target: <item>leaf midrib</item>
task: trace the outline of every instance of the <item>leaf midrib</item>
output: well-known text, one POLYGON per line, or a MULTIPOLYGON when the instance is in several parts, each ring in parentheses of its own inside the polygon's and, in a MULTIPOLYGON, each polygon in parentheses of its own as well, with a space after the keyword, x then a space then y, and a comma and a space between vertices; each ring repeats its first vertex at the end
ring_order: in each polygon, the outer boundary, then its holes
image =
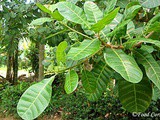
POLYGON ((82 23, 85 23, 89 29, 91 27, 86 23, 87 22, 83 20, 85 19, 83 19, 75 12, 73 11, 75 10, 73 10, 66 5, 64 3, 64 6, 70 10, 72 12, 80 19, 84 22, 82 23))
POLYGON ((92 88, 91 84, 90 86, 90 81, 87 74, 86 73, 85 69, 84 72, 85 76, 87 79, 86 78, 89 88, 87 88, 91 91, 93 91, 92 88))
POLYGON ((155 75, 156 75, 157 81, 160 85, 159 80, 160 80, 156 73, 156 70, 155 72, 153 65, 152 67, 152 63, 151 65, 150 62, 143 56, 144 55, 136 51, 141 57, 144 57, 142 58, 146 60, 146 61, 152 69, 153 70, 155 75))
POLYGON ((136 88, 134 83, 133 85, 135 98, 135 108, 137 112, 137 103, 136 96, 137 98, 136 92, 136 88))
POLYGON ((129 73, 128 72, 125 66, 125 64, 124 64, 122 59, 121 58, 114 49, 112 49, 115 54, 117 55, 121 62, 124 68, 126 73, 129 80, 130 81, 129 73))
MULTIPOLYGON (((96 41, 97 40, 93 40, 83 49, 79 51, 81 52, 79 52, 72 57, 74 58, 84 51, 85 49, 89 47, 92 43, 96 41)), ((80 45, 80 47, 81 47, 81 46, 80 45)), ((79 48, 78 47, 78 49, 79 49, 79 48)))
POLYGON ((41 93, 49 83, 52 79, 48 80, 48 81, 40 91, 37 96, 28 108, 23 114, 22 116, 26 114, 29 109, 33 106, 36 100, 37 100, 41 93))

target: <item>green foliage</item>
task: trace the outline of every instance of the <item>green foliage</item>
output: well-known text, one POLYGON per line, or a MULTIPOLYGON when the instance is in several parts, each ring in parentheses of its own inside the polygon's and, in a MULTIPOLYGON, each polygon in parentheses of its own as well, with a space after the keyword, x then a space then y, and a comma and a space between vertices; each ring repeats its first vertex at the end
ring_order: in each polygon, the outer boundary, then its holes
POLYGON ((128 4, 124 13, 124 18, 125 20, 129 19, 133 19, 137 14, 141 7, 140 5, 136 5, 136 3, 132 2, 128 4))
POLYGON ((96 80, 94 74, 86 70, 85 69, 82 73, 82 84, 84 88, 87 93, 93 93, 96 89, 97 85, 96 87, 96 80))
POLYGON ((101 31, 104 27, 110 23, 111 23, 111 22, 116 16, 119 10, 119 8, 116 8, 115 10, 111 12, 102 19, 92 26, 91 29, 95 31, 96 32, 97 32, 101 31))
POLYGON ((20 98, 20 97, 23 93, 31 84, 32 83, 24 82, 20 82, 18 85, 12 86, 11 85, 6 83, 7 84, 3 85, 3 90, 1 90, 0 95, 0 109, 1 113, 5 114, 3 115, 11 114, 16 116, 17 111, 16 108, 17 105, 20 98))
POLYGON ((118 73, 126 80, 133 83, 137 83, 141 81, 143 76, 142 72, 138 66, 136 62, 132 56, 127 55, 121 50, 112 49, 108 48, 104 54, 104 57, 107 64, 118 73))
POLYGON ((85 25, 89 28, 90 26, 88 22, 87 23, 87 19, 82 9, 79 7, 69 2, 59 2, 58 5, 58 10, 62 16, 66 18, 66 19, 75 23, 76 23, 80 24, 85 25))
POLYGON ((87 98, 91 101, 97 101, 102 95, 104 91, 106 91, 107 86, 111 79, 111 77, 113 73, 112 69, 110 68, 109 67, 104 61, 99 61, 98 64, 97 62, 91 72, 96 77, 94 78, 96 82, 96 87, 94 91, 95 92, 90 93, 86 92, 86 94, 87 98))
POLYGON ((137 46, 135 45, 139 42, 140 42, 144 43, 142 42, 147 43, 153 44, 160 48, 160 41, 156 40, 149 39, 143 38, 138 38, 136 39, 131 39, 128 41, 124 43, 124 45, 128 50, 128 48, 132 49, 132 47, 137 46))
POLYGON ((133 112, 142 112, 146 110, 149 106, 151 101, 152 95, 152 88, 150 82, 149 83, 148 79, 143 79, 141 82, 137 83, 131 83, 126 81, 122 79, 118 81, 118 86, 119 98, 124 108, 128 111, 132 113, 133 112))
POLYGON ((52 90, 52 89, 51 85, 54 79, 54 77, 50 77, 52 78, 42 80, 42 81, 31 86, 25 91, 21 97, 20 101, 18 103, 17 107, 17 111, 20 117, 24 119, 31 120, 39 116, 45 109, 48 105, 51 98, 52 90))
POLYGON ((62 62, 64 64, 66 61, 66 55, 65 50, 67 47, 67 43, 68 42, 64 41, 60 43, 57 48, 56 53, 57 64, 60 65, 62 62))
POLYGON ((81 46, 76 47, 72 47, 68 53, 67 55, 67 59, 78 60, 82 59, 94 54, 99 50, 100 50, 100 41, 96 39, 92 40, 85 40, 79 45, 81 46))
POLYGON ((143 7, 148 8, 152 8, 156 7, 160 5, 160 1, 158 0, 138 0, 143 7))
POLYGON ((90 22, 88 23, 92 25, 96 23, 103 18, 103 14, 99 8, 95 3, 88 1, 89 2, 85 2, 84 7, 84 11, 86 15, 87 19, 87 21, 90 22))
POLYGON ((45 17, 41 18, 39 18, 35 20, 34 19, 31 23, 31 25, 41 25, 45 23, 46 22, 51 22, 53 19, 45 17))
MULTIPOLYGON (((108 84, 112 83, 116 88, 118 80, 118 89, 120 101, 125 109, 130 112, 143 112, 150 106, 152 95, 152 89, 151 84, 159 88, 159 72, 160 66, 156 63, 159 58, 159 49, 160 45, 158 33, 159 33, 157 25, 159 25, 159 14, 157 11, 158 8, 147 11, 144 7, 153 8, 160 4, 155 0, 150 6, 145 6, 145 3, 150 2, 142 0, 130 2, 129 0, 114 0, 110 1, 104 2, 97 1, 96 3, 90 1, 84 2, 77 1, 67 2, 59 2, 51 5, 45 5, 37 4, 40 9, 50 15, 49 21, 45 24, 46 20, 39 23, 37 25, 43 24, 42 28, 37 27, 37 31, 42 34, 48 35, 47 39, 54 37, 59 35, 62 39, 61 40, 66 42, 59 43, 58 38, 53 40, 55 40, 57 44, 51 43, 53 46, 57 45, 56 58, 55 63, 52 64, 53 70, 53 74, 59 74, 66 75, 64 86, 65 91, 71 96, 74 94, 69 94, 76 90, 77 86, 83 87, 85 96, 91 101, 98 101, 107 90, 108 84), (63 20, 59 20, 53 17, 56 11, 60 15, 65 18, 63 20), (53 28, 59 31, 54 31, 54 35, 50 35, 53 28), (104 5, 109 4, 109 7, 101 7, 101 2, 104 5), (52 28, 48 27, 44 27, 45 25, 52 26, 52 28), (47 33, 45 33, 47 28, 50 28, 47 33), (50 22, 52 18, 55 22, 50 22), (112 80, 116 81, 115 83, 111 82, 112 80), (78 84, 78 78, 80 81, 78 84)), ((37 112, 32 115, 27 111, 25 115, 21 114, 19 115, 25 119, 33 119, 40 115, 48 104, 51 96, 49 95, 45 101, 44 106, 37 112)), ((35 101, 39 99, 35 94, 36 100, 32 99, 32 101, 25 99, 25 95, 27 98, 27 93, 31 88, 33 92, 37 91, 37 88, 30 87, 24 94, 20 100, 20 103, 23 101, 36 105, 40 103, 35 101)), ((25 112, 23 105, 19 104, 18 107, 18 113, 25 112)), ((43 91, 43 85, 41 81, 34 86, 42 84, 42 88, 39 88, 39 91, 43 91)), ((81 118, 84 119, 90 119, 94 118, 94 115, 88 116, 87 114, 87 118, 81 118)), ((50 84, 45 85, 50 87, 50 88, 46 95, 52 91, 50 84)), ((36 108, 26 107, 26 109, 31 109, 36 112, 36 108)), ((71 103, 67 105, 75 105, 71 103)), ((43 17, 36 20, 43 19, 43 17)), ((42 39, 43 35, 39 37, 42 39)), ((76 100, 75 96, 73 100, 76 100)))
MULTIPOLYGON (((24 52, 25 55, 28 60, 29 60, 28 65, 29 66, 27 66, 23 65, 23 68, 25 66, 25 69, 29 70, 29 72, 33 72, 34 73, 38 72, 39 68, 38 70, 38 60, 39 62, 38 53, 38 49, 37 49, 35 44, 31 44, 33 45, 29 46, 29 49, 24 52), (32 69, 29 69, 29 67, 30 65, 32 69)), ((26 60, 24 64, 27 64, 26 60)))
POLYGON ((160 75, 159 70, 160 72, 160 67, 151 54, 145 51, 141 50, 136 50, 138 51, 134 51, 136 52, 134 53, 136 57, 138 62, 144 66, 146 73, 146 74, 148 77, 155 85, 156 86, 160 89, 160 75))
POLYGON ((73 92, 73 90, 74 92, 78 85, 78 77, 77 73, 73 70, 72 71, 68 71, 68 73, 66 75, 65 83, 64 88, 67 94, 69 94, 73 92))

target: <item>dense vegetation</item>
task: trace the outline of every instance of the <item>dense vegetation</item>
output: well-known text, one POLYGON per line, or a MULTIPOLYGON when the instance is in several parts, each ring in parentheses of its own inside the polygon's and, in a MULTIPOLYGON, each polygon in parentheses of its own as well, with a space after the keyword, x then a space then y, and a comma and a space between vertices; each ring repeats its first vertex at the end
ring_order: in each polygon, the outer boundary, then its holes
MULTIPOLYGON (((17 113, 22 119, 29 120, 35 119, 40 115, 59 112, 64 119, 115 119, 137 119, 132 113, 156 113, 160 112, 159 104, 160 90, 160 57, 159 53, 160 45, 160 38, 159 34, 160 30, 160 2, 156 0, 104 0, 58 0, 38 1, 35 3, 26 4, 26 2, 14 0, 10 2, 6 0, 2 0, 1 4, 3 9, 1 10, 0 45, 0 55, 1 61, 0 66, 7 66, 6 78, 2 77, 0 102, 1 111, 8 113, 17 113), (18 80, 18 69, 25 69, 34 73, 34 78, 25 78, 23 82, 18 80), (35 83, 34 81, 40 81, 35 83)), ((160 115, 155 117, 160 117, 160 115)))

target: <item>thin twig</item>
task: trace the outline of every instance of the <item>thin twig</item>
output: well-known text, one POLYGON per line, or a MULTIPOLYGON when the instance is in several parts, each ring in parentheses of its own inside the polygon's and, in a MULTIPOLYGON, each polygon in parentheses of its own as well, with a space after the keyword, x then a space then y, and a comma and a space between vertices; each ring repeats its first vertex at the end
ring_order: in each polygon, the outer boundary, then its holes
POLYGON ((146 36, 144 37, 147 38, 151 37, 154 32, 153 30, 152 32, 151 32, 146 36))
MULTIPOLYGON (((147 36, 144 37, 147 39, 151 36, 153 36, 151 35, 155 32, 154 31, 150 32, 147 36)), ((137 44, 132 47, 140 47, 143 42, 138 42, 137 44)))
POLYGON ((78 31, 77 31, 74 29, 70 27, 62 22, 60 22, 60 23, 74 32, 75 32, 87 38, 92 40, 93 38, 90 37, 78 31))

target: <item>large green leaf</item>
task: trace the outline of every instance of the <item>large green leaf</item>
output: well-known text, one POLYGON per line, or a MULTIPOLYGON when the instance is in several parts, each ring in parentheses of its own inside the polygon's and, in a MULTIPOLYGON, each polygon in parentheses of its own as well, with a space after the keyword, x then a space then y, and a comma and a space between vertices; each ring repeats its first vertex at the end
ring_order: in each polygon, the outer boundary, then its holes
POLYGON ((80 60, 81 59, 89 56, 97 52, 100 48, 100 41, 96 39, 92 39, 94 40, 84 40, 79 47, 72 47, 68 53, 67 56, 68 59, 76 60, 80 60))
POLYGON ((104 57, 107 64, 113 69, 117 72, 126 80, 133 83, 137 83, 141 81, 143 76, 142 71, 141 71, 133 57, 130 56, 125 54, 121 49, 117 49, 107 48, 104 54, 104 57))
POLYGON ((106 14, 107 14, 112 11, 115 7, 117 2, 117 0, 106 0, 106 5, 107 3, 106 8, 104 12, 106 14))
POLYGON ((51 15, 52 17, 53 18, 60 21, 63 20, 63 15, 62 17, 56 9, 57 8, 57 4, 47 5, 43 5, 39 3, 35 4, 44 12, 45 12, 51 15))
POLYGON ((67 47, 67 43, 68 42, 64 41, 60 43, 57 48, 56 52, 56 56, 57 64, 60 65, 60 63, 65 63, 66 61, 66 55, 65 50, 67 47))
MULTIPOLYGON (((155 15, 147 24, 144 29, 144 32, 149 32, 149 29, 152 29, 154 23, 155 25, 156 21, 159 21, 160 17, 160 13, 159 13, 155 15)), ((157 27, 159 27, 158 25, 157 27)))
POLYGON ((86 1, 88 2, 85 2, 84 6, 84 10, 88 21, 90 24, 95 24, 96 23, 103 18, 103 14, 96 4, 90 1, 86 1))
POLYGON ((160 6, 160 0, 139 0, 140 3, 143 7, 148 8, 153 8, 159 6, 160 6))
POLYGON ((154 85, 153 92, 152 100, 157 101, 159 98, 160 100, 160 90, 155 86, 154 85))
POLYGON ((111 27, 109 28, 113 30, 121 21, 123 17, 123 15, 119 13, 117 15, 109 25, 107 26, 111 27))
POLYGON ((137 83, 131 83, 124 80, 123 79, 118 81, 118 86, 119 98, 122 105, 126 110, 132 113, 133 112, 144 112, 149 106, 151 101, 152 95, 152 88, 150 83, 148 79, 144 78, 141 82, 137 83))
POLYGON ((135 23, 134 25, 133 21, 130 21, 127 25, 127 35, 128 35, 132 36, 133 32, 135 31, 135 23), (131 35, 130 35, 130 34, 131 34, 131 35))
POLYGON ((76 32, 69 32, 68 35, 72 41, 79 41, 79 40, 78 36, 76 32))
POLYGON ((152 32, 152 31, 156 32, 160 32, 160 22, 157 22, 157 21, 151 25, 146 32, 152 32))
POLYGON ((96 85, 96 79, 92 72, 86 71, 88 70, 83 70, 82 75, 82 84, 84 88, 87 93, 93 93, 95 90, 97 86, 96 85))
POLYGON ((146 73, 146 74, 151 81, 160 89, 160 67, 153 57, 152 56, 151 54, 143 50, 136 50, 135 49, 134 54, 136 57, 138 62, 144 66, 146 73))
POLYGON ((134 47, 137 43, 141 42, 144 43, 142 42, 147 43, 153 44, 160 48, 160 41, 156 40, 149 39, 143 38, 135 38, 137 39, 132 39, 124 43, 123 44, 126 49, 128 49, 134 47))
POLYGON ((48 105, 50 101, 52 92, 52 88, 51 85, 55 77, 55 76, 52 77, 48 79, 45 79, 40 82, 35 84, 31 86, 24 92, 19 101, 17 107, 17 111, 19 115, 22 119, 28 120, 32 120, 39 116, 45 109, 48 105))
POLYGON ((112 22, 112 21, 116 16, 119 10, 119 8, 117 8, 111 12, 99 21, 92 26, 91 29, 91 30, 95 30, 93 31, 98 32, 102 30, 105 26, 112 22))
POLYGON ((132 19, 136 16, 141 7, 140 5, 134 5, 132 6, 128 8, 127 7, 124 13, 124 18, 125 20, 132 19))
POLYGON ((70 94, 71 93, 77 88, 78 84, 78 77, 77 73, 73 70, 69 71, 66 75, 66 76, 64 88, 67 94, 70 94))
POLYGON ((119 24, 115 27, 113 31, 106 35, 109 37, 116 36, 114 37, 118 38, 126 34, 127 26, 127 25, 130 21, 130 20, 131 19, 124 21, 119 24))
POLYGON ((45 17, 41 17, 43 18, 39 18, 34 20, 29 24, 34 25, 41 25, 46 22, 50 22, 54 20, 51 18, 45 17))
POLYGON ((100 36, 101 40, 105 41, 106 43, 108 39, 107 40, 107 35, 110 31, 110 28, 111 27, 107 26, 102 30, 100 32, 100 36))
POLYGON ((90 27, 90 26, 88 22, 87 23, 87 19, 84 13, 83 9, 77 6, 72 3, 68 2, 59 2, 58 5, 58 10, 62 16, 68 20, 73 22, 76 23, 84 25, 88 27, 89 29, 90 27))
MULTIPOLYGON (((40 3, 36 3, 37 6, 44 12, 51 14, 51 11, 41 4, 40 3)), ((56 7, 55 8, 56 10, 56 7)))
POLYGON ((117 2, 117 6, 122 7, 120 8, 125 8, 130 1, 131 0, 118 0, 117 2))
POLYGON ((111 69, 105 62, 101 61, 99 62, 92 67, 94 67, 92 71, 90 72, 95 76, 96 84, 96 88, 93 93, 86 93, 87 97, 90 101, 96 101, 101 97, 103 92, 106 90, 107 86, 110 81, 110 79, 113 73, 113 69, 112 71, 111 69))
POLYGON ((71 2, 71 3, 75 4, 80 0, 66 0, 67 2, 71 2))

